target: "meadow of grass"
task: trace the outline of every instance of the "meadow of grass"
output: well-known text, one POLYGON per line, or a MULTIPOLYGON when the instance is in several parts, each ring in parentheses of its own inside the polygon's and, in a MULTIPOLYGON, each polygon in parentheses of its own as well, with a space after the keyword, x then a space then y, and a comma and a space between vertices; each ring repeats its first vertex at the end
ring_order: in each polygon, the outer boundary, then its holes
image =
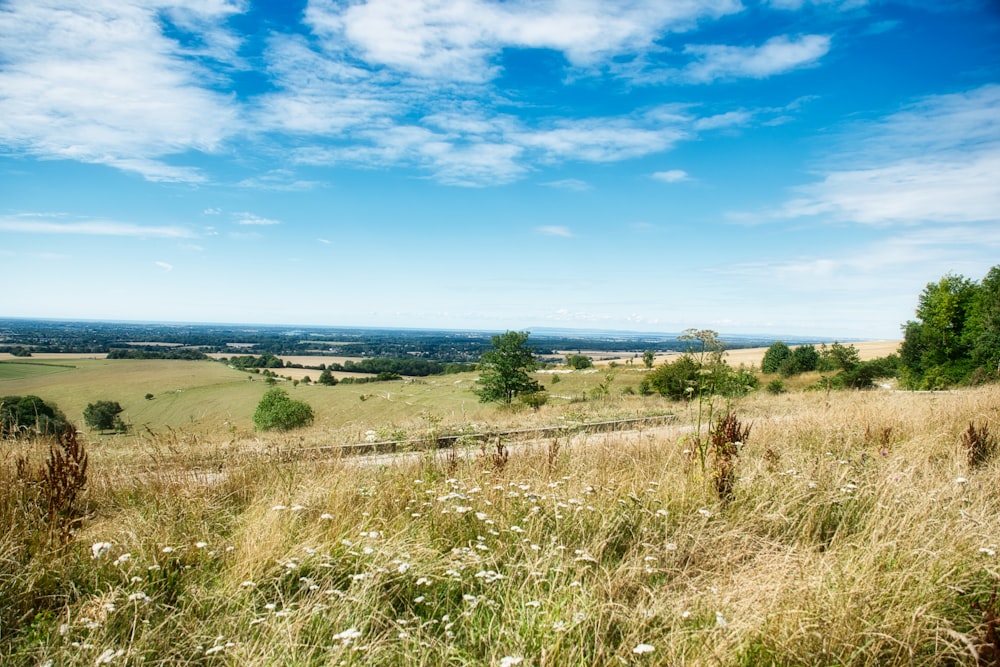
MULTIPOLYGON (((210 471, 158 467, 155 452, 172 447, 182 462, 185 443, 161 434, 136 436, 130 460, 101 459, 96 441, 71 538, 58 539, 45 512, 46 486, 33 471, 46 457, 45 445, 5 442, 0 462, 0 653, 4 665, 178 664, 183 665, 883 665, 996 664, 997 584, 1000 579, 1000 456, 970 459, 962 437, 972 422, 994 436, 1000 432, 1000 388, 993 386, 947 393, 817 392, 748 396, 731 405, 750 435, 731 451, 734 486, 724 498, 718 491, 715 456, 704 471, 691 454, 694 405, 670 405, 679 420, 670 427, 572 437, 507 447, 496 443, 449 452, 417 452, 391 459, 334 458, 313 461, 234 456, 210 471)), ((545 406, 541 411, 506 412, 484 405, 473 419, 526 424, 640 411, 646 398, 613 395, 612 399, 545 406)), ((282 435, 202 434, 202 442, 257 451, 330 437, 330 426, 282 435)), ((413 418, 413 429, 440 425, 426 415, 413 418)), ((421 410, 418 394, 406 398, 421 410)))

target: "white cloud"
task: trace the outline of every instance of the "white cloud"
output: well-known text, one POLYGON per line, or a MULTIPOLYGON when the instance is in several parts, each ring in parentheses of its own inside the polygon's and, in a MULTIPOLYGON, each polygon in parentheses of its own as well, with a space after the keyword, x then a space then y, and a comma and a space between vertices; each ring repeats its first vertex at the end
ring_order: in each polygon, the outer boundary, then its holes
POLYGON ((496 58, 504 47, 554 49, 562 52, 574 66, 588 67, 612 54, 645 49, 664 32, 690 30, 699 20, 720 17, 742 10, 739 0, 706 0, 702 2, 663 2, 659 0, 637 0, 627 3, 575 2, 563 0, 492 2, 485 0, 377 0, 345 6, 333 0, 313 0, 306 9, 306 21, 327 43, 328 51, 348 47, 372 65, 385 66, 425 78, 482 83, 498 73, 496 58))
POLYGON ((675 169, 666 171, 656 172, 652 174, 652 178, 667 183, 675 183, 687 180, 689 180, 689 176, 687 172, 683 170, 675 169))
POLYGON ((321 182, 298 178, 293 171, 286 169, 276 169, 254 177, 242 180, 236 184, 240 187, 252 189, 285 192, 298 192, 310 190, 320 186, 321 182))
POLYGON ((240 126, 233 99, 212 89, 213 76, 197 59, 184 54, 178 42, 165 36, 160 25, 167 15, 185 18, 176 28, 197 30, 217 40, 223 33, 219 23, 237 10, 231 2, 141 2, 137 0, 98 0, 70 5, 46 0, 11 0, 0 11, 0 63, 0 144, 40 157, 104 164, 162 181, 197 181, 202 179, 193 169, 165 164, 160 159, 191 150, 213 151, 240 126))
POLYGON ((718 79, 747 78, 760 79, 799 68, 813 65, 830 50, 831 38, 825 35, 807 35, 797 38, 791 38, 787 36, 775 36, 760 46, 688 45, 684 52, 694 56, 696 60, 685 67, 682 74, 686 80, 698 83, 709 83, 718 79))
POLYGON ((186 228, 171 226, 147 226, 111 221, 98 220, 67 222, 52 219, 46 216, 28 215, 0 217, 0 231, 22 233, 64 235, 122 236, 129 237, 160 238, 191 238, 196 235, 186 228))
POLYGON ((565 226, 559 226, 553 225, 551 226, 540 226, 535 229, 536 233, 546 236, 568 238, 573 237, 573 234, 569 228, 565 226))
POLYGON ((577 192, 582 192, 592 189, 592 186, 586 182, 578 179, 574 179, 563 179, 542 183, 541 185, 558 189, 562 189, 577 192))
POLYGON ((554 161, 569 159, 593 162, 608 162, 638 157, 666 150, 688 135, 685 129, 651 123, 646 119, 622 118, 609 118, 567 119, 556 122, 553 127, 515 132, 509 138, 520 145, 539 152, 543 160, 554 161))
POLYGON ((246 226, 269 226, 282 224, 278 220, 266 218, 247 212, 234 213, 236 224, 246 226))
POLYGON ((173 265, 163 261, 155 261, 154 264, 158 267, 166 272, 169 272, 173 270, 173 265))
POLYGON ((963 93, 928 97, 901 111, 872 124, 851 127, 842 138, 846 148, 829 160, 830 167, 819 180, 800 189, 800 196, 788 202, 778 215, 788 217, 823 215, 835 220, 874 225, 890 224, 1000 222, 1000 98, 1000 85, 989 85, 963 93))
POLYGON ((803 6, 808 4, 815 5, 829 5, 836 6, 837 9, 846 10, 866 6, 869 0, 768 0, 767 4, 777 9, 795 11, 800 10, 803 6))

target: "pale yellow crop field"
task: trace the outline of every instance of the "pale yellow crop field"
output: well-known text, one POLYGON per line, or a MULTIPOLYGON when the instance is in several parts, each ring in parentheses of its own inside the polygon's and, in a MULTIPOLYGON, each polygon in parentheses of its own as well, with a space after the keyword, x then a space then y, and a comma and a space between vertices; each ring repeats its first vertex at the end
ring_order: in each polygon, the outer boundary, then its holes
MULTIPOLYGON (((850 343, 858 350, 861 360, 865 361, 886 356, 897 352, 902 341, 896 340, 889 341, 866 341, 850 343)), ((726 350, 724 359, 733 367, 739 367, 740 365, 760 367, 764 355, 768 348, 763 347, 726 350)), ((632 353, 625 354, 615 359, 607 359, 610 355, 605 352, 583 352, 589 356, 593 356, 596 364, 605 364, 615 361, 619 363, 632 358, 632 353)), ((654 365, 659 365, 680 356, 680 352, 657 353, 654 365)), ((633 363, 638 366, 642 365, 641 354, 633 363)))

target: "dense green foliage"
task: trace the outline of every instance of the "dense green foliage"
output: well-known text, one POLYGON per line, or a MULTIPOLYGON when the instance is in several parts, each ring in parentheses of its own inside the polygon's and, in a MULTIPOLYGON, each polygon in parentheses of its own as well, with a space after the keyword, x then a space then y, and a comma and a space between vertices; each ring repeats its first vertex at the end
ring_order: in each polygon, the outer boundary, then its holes
POLYGON ((578 370, 593 368, 593 363, 590 357, 588 357, 582 354, 573 354, 571 355, 567 355, 566 360, 566 364, 571 368, 578 370))
POLYGON ((709 330, 695 330, 691 329, 678 338, 688 344, 688 351, 672 362, 666 362, 648 374, 639 393, 651 390, 674 400, 687 399, 706 399, 716 395, 731 397, 743 395, 759 388, 759 380, 754 373, 745 368, 734 369, 723 360, 724 348, 716 332, 709 330))
POLYGON ((314 412, 310 405, 302 401, 291 399, 285 390, 278 388, 272 388, 267 391, 258 404, 253 416, 253 421, 257 429, 262 431, 275 430, 289 430, 310 425, 314 419, 314 412))
POLYGON ((30 395, 0 397, 0 437, 33 437, 39 435, 54 435, 62 432, 67 424, 65 415, 54 405, 49 405, 38 396, 30 395))
POLYGON ((900 352, 902 380, 907 387, 919 389, 932 389, 997 379, 1000 369, 1000 265, 993 267, 980 284, 960 275, 948 274, 936 282, 929 283, 919 297, 915 320, 908 321, 904 326, 904 340, 900 352))
POLYGON ((270 353, 266 353, 260 356, 248 355, 238 356, 222 360, 234 368, 241 370, 266 368, 268 369, 277 368, 283 368, 284 364, 281 359, 270 353))
POLYGON ((185 349, 142 347, 140 348, 114 348, 109 351, 107 357, 109 359, 165 359, 188 360, 205 360, 209 358, 203 353, 197 350, 191 349, 185 349))
POLYGON ((88 403, 83 413, 84 421, 88 427, 101 431, 113 430, 123 432, 127 430, 126 426, 119 416, 123 411, 122 406, 116 401, 101 400, 94 403, 88 403))
MULTIPOLYGON (((713 360, 701 361, 694 355, 686 353, 672 362, 666 362, 652 371, 644 381, 649 389, 673 400, 689 399, 701 396, 720 395, 729 397, 743 395, 759 388, 759 379, 750 371, 744 368, 735 369, 723 362, 713 360)), ((639 393, 643 393, 642 386, 639 393)))
POLYGON ((492 336, 493 349, 483 353, 480 362, 481 375, 477 382, 480 388, 476 390, 481 402, 501 402, 508 405, 520 394, 534 394, 544 391, 543 387, 528 374, 538 367, 533 348, 526 346, 529 332, 509 331, 503 334, 492 336))
POLYGON ((771 374, 779 372, 783 364, 791 355, 791 350, 788 345, 781 341, 776 341, 766 351, 762 361, 761 368, 762 372, 771 374))
POLYGON ((814 346, 809 344, 801 345, 792 348, 782 341, 776 341, 766 351, 761 364, 761 370, 765 373, 780 373, 786 377, 806 372, 817 370, 821 362, 821 356, 814 346))
POLYGON ((397 376, 425 377, 425 376, 464 372, 474 369, 474 364, 455 363, 447 364, 420 358, 370 358, 357 361, 347 360, 342 364, 334 362, 327 365, 327 369, 335 371, 380 374, 388 373, 397 376))

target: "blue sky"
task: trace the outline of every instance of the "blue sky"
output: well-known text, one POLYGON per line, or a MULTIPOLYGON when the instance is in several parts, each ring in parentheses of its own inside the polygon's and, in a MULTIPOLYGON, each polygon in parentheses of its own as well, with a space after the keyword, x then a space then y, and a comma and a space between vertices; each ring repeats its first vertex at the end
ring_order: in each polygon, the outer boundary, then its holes
POLYGON ((1000 5, 993 1, 737 0, 373 0, 361 1, 119 0, 0 0, 0 278, 6 286, 0 316, 476 329, 591 328, 665 332, 696 326, 726 332, 897 338, 924 285, 951 271, 979 280, 1000 258, 1000 5))

